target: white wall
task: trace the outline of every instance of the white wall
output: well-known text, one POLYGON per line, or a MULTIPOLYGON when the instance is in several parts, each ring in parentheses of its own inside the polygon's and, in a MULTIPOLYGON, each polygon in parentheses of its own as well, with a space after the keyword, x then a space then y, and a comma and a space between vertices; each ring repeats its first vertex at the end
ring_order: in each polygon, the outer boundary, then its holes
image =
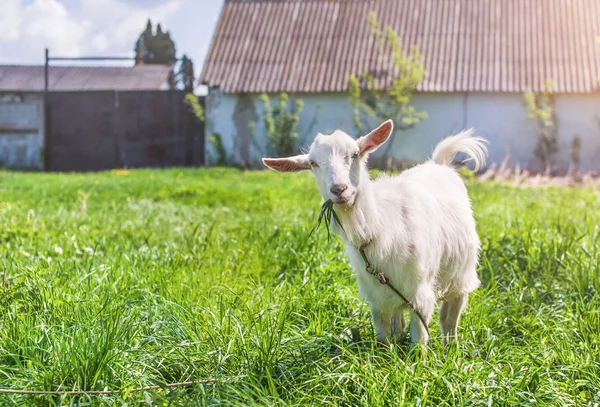
POLYGON ((43 106, 41 94, 21 93, 0 93, 0 165, 7 167, 38 169, 42 168, 41 152, 44 137, 43 132, 43 106))
MULTIPOLYGON (((417 110, 425 110, 429 117, 413 128, 398 134, 392 149, 394 159, 420 161, 427 158, 438 140, 466 128, 473 127, 477 133, 489 140, 490 162, 501 162, 509 153, 512 165, 518 163, 522 167, 536 171, 542 169, 535 155, 537 133, 533 122, 529 121, 521 94, 493 93, 421 93, 413 96, 412 103, 417 110)), ((570 144, 575 133, 582 138, 581 161, 583 170, 600 170, 600 128, 597 123, 596 116, 600 117, 600 95, 558 95, 556 105, 559 127, 559 152, 557 163, 559 169, 566 171, 570 160, 570 144)), ((353 123, 352 107, 345 94, 298 94, 305 104, 298 129, 302 141, 301 147, 308 146, 317 132, 327 133, 340 128, 352 135, 357 136, 353 123), (309 126, 316 114, 317 119, 315 126, 309 126), (317 114, 317 105, 322 106, 317 114)), ((233 116, 237 101, 237 95, 219 93, 212 91, 207 102, 207 134, 218 131, 222 136, 228 151, 235 151, 237 134, 233 116)), ((259 118, 255 133, 255 144, 262 146, 261 150, 253 148, 251 154, 253 161, 260 166, 260 158, 267 153, 264 126, 259 118)), ((262 117, 263 110, 262 102, 253 97, 257 117, 262 117)))
MULTIPOLYGON (((320 132, 325 134, 341 128, 350 134, 355 133, 352 117, 352 105, 341 94, 321 95, 316 96, 307 94, 298 96, 304 101, 304 107, 298 127, 298 131, 300 138, 300 147, 305 148, 310 145, 315 135, 320 132), (311 125, 316 116, 317 122, 311 125)), ((237 138, 237 128, 234 119, 234 114, 238 100, 237 95, 225 94, 215 91, 211 91, 206 101, 206 134, 217 133, 221 135, 225 148, 235 161, 239 162, 239 154, 237 150, 240 144, 237 138)), ((264 104, 254 95, 253 100, 258 119, 255 125, 254 139, 251 144, 251 156, 255 164, 260 164, 261 158, 270 153, 266 139, 264 125, 262 118, 264 114, 264 104)), ((209 144, 207 148, 208 153, 212 150, 209 144)), ((272 96, 272 102, 276 101, 276 96, 272 96)))
POLYGON ((535 150, 538 138, 536 129, 533 122, 527 119, 527 111, 523 101, 523 95, 519 94, 481 93, 466 94, 466 103, 465 114, 467 127, 473 127, 477 133, 489 141, 489 162, 501 162, 508 154, 513 165, 518 163, 523 168, 536 169, 537 161, 535 157, 535 150))
POLYGON ((600 95, 595 95, 585 94, 583 95, 562 95, 557 98, 556 109, 558 117, 559 145, 560 156, 563 166, 568 165, 569 159, 570 146, 573 138, 577 135, 582 139, 581 154, 581 169, 588 170, 600 171, 600 95))
POLYGON ((217 91, 211 91, 207 97, 205 104, 205 119, 206 117, 205 128, 206 152, 207 156, 205 160, 207 164, 211 163, 210 157, 214 152, 209 141, 209 136, 213 133, 217 133, 221 135, 224 146, 228 154, 232 154, 233 161, 239 161, 239 157, 234 154, 234 144, 237 137, 237 133, 233 117, 237 95, 223 94, 217 91))

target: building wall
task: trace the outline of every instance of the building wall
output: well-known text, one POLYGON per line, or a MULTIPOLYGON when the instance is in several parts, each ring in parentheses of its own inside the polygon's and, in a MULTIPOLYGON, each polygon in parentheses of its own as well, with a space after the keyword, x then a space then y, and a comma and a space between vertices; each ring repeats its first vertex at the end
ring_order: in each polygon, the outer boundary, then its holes
POLYGON ((561 163, 563 167, 568 165, 572 141, 575 136, 579 136, 582 140, 581 151, 581 169, 588 170, 600 171, 600 95, 582 94, 584 95, 562 95, 557 99, 556 108, 558 116, 559 147, 561 163))
MULTIPOLYGON (((398 133, 390 152, 396 160, 421 161, 429 157, 432 150, 440 139, 466 128, 473 127, 477 133, 489 141, 489 163, 499 163, 508 155, 511 164, 535 171, 542 170, 541 165, 535 154, 537 132, 533 122, 529 121, 521 94, 479 93, 421 93, 413 96, 412 103, 416 109, 428 112, 428 118, 409 130, 398 133)), ((268 148, 262 119, 264 111, 262 102, 255 96, 239 96, 211 91, 207 101, 207 135, 216 132, 221 135, 224 145, 234 162, 247 164, 248 155, 250 164, 260 166, 260 158, 273 153, 268 148), (240 129, 252 128, 248 118, 257 120, 254 131, 249 140, 250 152, 242 151, 249 141, 239 138, 240 129)), ((557 168, 562 171, 568 170, 572 138, 577 134, 582 140, 581 166, 583 170, 600 170, 600 129, 596 117, 600 117, 600 95, 558 95, 556 105, 559 127, 559 153, 557 159, 557 168)), ((306 94, 297 96, 305 102, 298 129, 301 147, 307 148, 317 132, 327 134, 336 129, 341 129, 352 135, 357 135, 353 123, 352 107, 345 94, 306 94)), ((382 151, 378 151, 373 157, 376 161, 382 151)))
POLYGON ((42 95, 33 93, 0 93, 0 166, 12 168, 39 169, 43 167, 41 155, 44 137, 43 120, 43 110, 42 95))

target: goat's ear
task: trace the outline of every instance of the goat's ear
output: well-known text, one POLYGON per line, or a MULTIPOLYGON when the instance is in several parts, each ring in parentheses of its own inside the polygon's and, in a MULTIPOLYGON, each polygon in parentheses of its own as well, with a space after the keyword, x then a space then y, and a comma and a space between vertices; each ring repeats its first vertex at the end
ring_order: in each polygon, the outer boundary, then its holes
POLYGON ((285 172, 295 172, 310 169, 310 167, 307 154, 284 158, 263 158, 263 162, 265 166, 276 171, 285 172))
POLYGON ((378 127, 365 136, 360 137, 357 141, 360 151, 360 156, 373 152, 380 146, 386 142, 392 133, 393 129, 393 124, 392 120, 387 120, 378 127))

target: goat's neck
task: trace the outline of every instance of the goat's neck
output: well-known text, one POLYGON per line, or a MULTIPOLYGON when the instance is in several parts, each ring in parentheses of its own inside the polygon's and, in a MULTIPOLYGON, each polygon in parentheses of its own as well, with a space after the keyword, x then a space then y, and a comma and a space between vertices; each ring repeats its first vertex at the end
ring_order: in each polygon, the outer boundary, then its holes
POLYGON ((343 239, 356 247, 369 242, 376 238, 376 231, 380 229, 381 220, 377 202, 376 191, 367 171, 361 170, 359 185, 357 189, 357 194, 353 207, 346 209, 335 209, 344 229, 340 233, 343 239))

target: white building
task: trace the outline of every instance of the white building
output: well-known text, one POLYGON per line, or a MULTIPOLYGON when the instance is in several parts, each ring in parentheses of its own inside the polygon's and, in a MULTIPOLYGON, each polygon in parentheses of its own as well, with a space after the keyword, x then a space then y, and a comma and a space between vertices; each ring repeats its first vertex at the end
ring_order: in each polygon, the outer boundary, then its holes
POLYGON ((266 92, 273 99, 282 91, 305 101, 298 130, 306 146, 317 132, 326 133, 338 128, 356 136, 347 89, 348 75, 369 72, 386 84, 393 76, 393 63, 378 53, 367 19, 369 11, 375 12, 383 26, 392 25, 406 47, 416 45, 422 53, 426 74, 412 100, 415 107, 428 113, 428 118, 410 130, 399 134, 392 152, 393 158, 418 161, 427 157, 436 143, 443 137, 470 126, 490 141, 490 162, 499 162, 509 153, 513 163, 537 171, 541 167, 535 152, 538 136, 534 123, 528 119, 522 95, 528 90, 541 91, 549 78, 555 83, 559 151, 557 155, 557 170, 566 170, 569 165, 572 139, 578 135, 582 139, 581 166, 583 170, 600 170, 600 96, 597 92, 600 72, 600 46, 595 41, 600 35, 600 1, 596 0, 327 0, 226 0, 199 80, 210 89, 207 104, 207 134, 219 133, 233 161, 259 165, 267 144, 262 119, 263 106, 256 96, 266 92), (311 129, 318 104, 321 109, 311 129), (249 130, 256 121, 254 134, 249 130))

